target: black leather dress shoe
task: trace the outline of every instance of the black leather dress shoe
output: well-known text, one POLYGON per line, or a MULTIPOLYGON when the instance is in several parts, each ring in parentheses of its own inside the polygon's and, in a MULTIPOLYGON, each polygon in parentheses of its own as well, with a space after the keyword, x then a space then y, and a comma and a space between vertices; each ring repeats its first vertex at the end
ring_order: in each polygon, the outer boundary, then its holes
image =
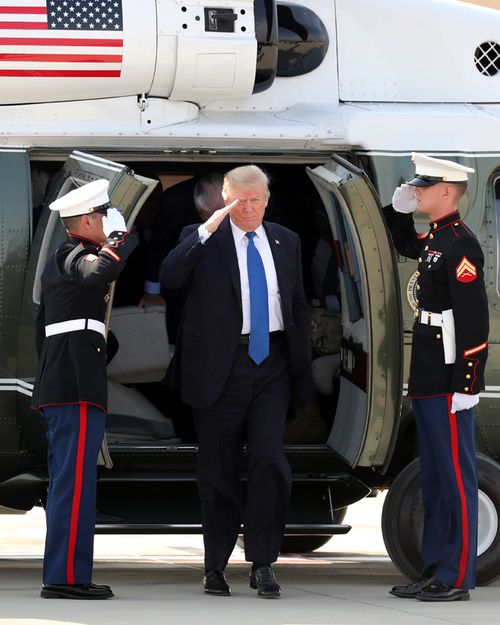
POLYGON ((203 579, 204 585, 204 593, 222 596, 227 596, 231 595, 231 590, 226 580, 224 572, 220 570, 207 570, 203 579))
POLYGON ((250 587, 253 589, 257 589, 258 595, 267 598, 279 598, 281 595, 281 588, 276 580, 271 566, 261 566, 254 569, 252 567, 250 574, 250 587))
POLYGON ((401 598, 416 598, 423 589, 428 586, 432 584, 434 580, 432 577, 428 579, 424 579, 410 584, 404 585, 397 585, 392 588, 388 593, 392 595, 401 598))
POLYGON ((107 599, 113 597, 114 595, 109 586, 103 585, 91 584, 60 585, 50 584, 43 585, 40 595, 42 598, 53 599, 68 599, 91 600, 98 600, 107 599))
POLYGON ((466 589, 456 588, 447 584, 437 581, 422 590, 416 597, 418 600, 432 602, 457 601, 462 600, 462 601, 470 599, 470 592, 466 589))

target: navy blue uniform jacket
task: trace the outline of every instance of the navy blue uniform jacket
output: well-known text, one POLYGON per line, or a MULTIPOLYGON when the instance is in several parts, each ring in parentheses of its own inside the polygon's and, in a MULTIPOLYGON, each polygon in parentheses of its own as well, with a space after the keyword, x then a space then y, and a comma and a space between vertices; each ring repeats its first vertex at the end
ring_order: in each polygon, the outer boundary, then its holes
MULTIPOLYGON (((171 251, 163 262, 160 274, 162 286, 171 289, 190 285, 172 363, 173 372, 168 373, 180 384, 183 401, 198 409, 208 408, 217 400, 224 388, 233 364, 240 339, 242 324, 241 289, 237 256, 229 218, 227 216, 205 244, 200 244, 197 228, 189 234, 171 251)), ((299 236, 284 227, 273 223, 263 222, 274 260, 280 293, 285 333, 288 345, 290 370, 295 400, 300 404, 306 404, 312 394, 312 381, 310 347, 310 322, 303 284, 299 236)))
POLYGON ((413 336, 408 395, 414 398, 430 397, 458 392, 464 394, 478 394, 484 387, 484 372, 488 351, 488 304, 483 274, 484 257, 478 240, 462 221, 457 211, 429 223, 429 232, 418 235, 415 230, 412 215, 398 213, 389 206, 384 211, 396 248, 401 255, 418 260, 417 273, 417 307, 421 310, 439 313, 452 308, 455 322, 456 358, 455 364, 445 364, 441 328, 416 322, 413 329, 413 336))
POLYGON ((48 405, 87 402, 107 410, 106 341, 100 333, 90 330, 72 331, 45 338, 45 325, 76 319, 88 318, 104 322, 110 283, 118 278, 127 258, 137 245, 138 240, 135 232, 127 234, 112 232, 104 246, 100 247, 87 240, 71 235, 61 244, 49 260, 42 276, 42 298, 37 320, 37 349, 39 357, 39 364, 33 392, 32 405, 36 409, 48 405))

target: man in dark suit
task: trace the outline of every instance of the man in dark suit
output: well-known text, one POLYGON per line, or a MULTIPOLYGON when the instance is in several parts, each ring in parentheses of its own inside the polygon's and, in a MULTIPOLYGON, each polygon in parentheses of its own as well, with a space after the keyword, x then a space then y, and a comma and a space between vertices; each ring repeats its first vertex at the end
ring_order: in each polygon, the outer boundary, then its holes
POLYGON ((192 406, 199 440, 198 486, 200 495, 205 546, 205 593, 230 595, 224 571, 235 544, 243 519, 246 560, 252 562, 250 584, 262 597, 280 597, 281 591, 270 565, 277 559, 285 527, 291 484, 291 472, 283 452, 282 439, 292 386, 299 403, 306 404, 312 389, 310 362, 310 322, 302 281, 302 270, 299 237, 282 226, 262 221, 269 197, 268 178, 259 167, 251 165, 230 170, 225 176, 223 191, 226 207, 217 211, 202 225, 194 228, 166 258, 161 269, 162 285, 168 288, 180 288, 189 284, 173 365, 179 376, 183 400, 192 406), (242 516, 240 476, 243 442, 247 443, 248 465, 246 507, 242 516))
POLYGON ((105 599, 114 596, 109 586, 92 584, 93 549, 96 509, 97 456, 104 437, 107 396, 105 316, 110 284, 117 279, 125 264, 125 260, 137 245, 137 235, 128 233, 123 216, 109 204, 108 180, 97 180, 72 191, 50 204, 50 209, 58 212, 69 235, 49 260, 41 279, 42 295, 37 322, 37 347, 39 363, 31 405, 43 413, 47 423, 49 484, 46 507, 47 532, 44 557, 42 598, 105 599))

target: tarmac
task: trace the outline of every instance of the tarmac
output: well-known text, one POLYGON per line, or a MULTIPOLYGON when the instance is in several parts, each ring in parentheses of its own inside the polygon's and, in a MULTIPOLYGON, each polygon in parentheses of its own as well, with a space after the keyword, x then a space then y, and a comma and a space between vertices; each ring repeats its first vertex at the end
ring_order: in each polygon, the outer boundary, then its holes
POLYGON ((42 510, 35 510, 24 516, 0 514, 0 625, 220 625, 428 625, 451 624, 497 625, 500 621, 500 581, 472 592, 470 601, 433 604, 391 597, 388 592, 391 586, 404 580, 387 556, 380 531, 380 514, 384 495, 351 505, 345 521, 354 527, 348 535, 335 537, 318 551, 307 555, 287 555, 280 558, 274 568, 284 592, 280 600, 261 599, 248 586, 248 565, 241 550, 236 547, 226 572, 232 591, 232 597, 216 597, 205 595, 202 588, 203 564, 203 548, 201 536, 118 536, 96 535, 94 582, 111 584, 116 596, 113 600, 102 601, 43 600, 39 598, 44 536, 44 519, 42 510))

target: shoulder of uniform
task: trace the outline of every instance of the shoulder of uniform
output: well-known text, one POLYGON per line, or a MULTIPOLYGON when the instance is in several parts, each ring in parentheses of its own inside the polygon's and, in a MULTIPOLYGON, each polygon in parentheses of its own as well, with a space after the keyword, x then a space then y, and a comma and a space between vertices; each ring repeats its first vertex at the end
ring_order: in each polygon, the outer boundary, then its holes
POLYGON ((448 248, 447 256, 451 262, 453 261, 460 262, 465 258, 473 262, 482 266, 484 259, 484 255, 480 244, 474 234, 470 232, 465 225, 465 230, 462 230, 460 236, 453 237, 448 248))
POLYGON ((80 258, 88 256, 88 255, 93 256, 98 254, 98 248, 94 245, 88 242, 81 242, 68 251, 66 258, 66 264, 69 265, 79 260, 80 258))
POLYGON ((456 238, 469 237, 476 240, 476 236, 461 219, 455 221, 450 224, 450 231, 456 238))

